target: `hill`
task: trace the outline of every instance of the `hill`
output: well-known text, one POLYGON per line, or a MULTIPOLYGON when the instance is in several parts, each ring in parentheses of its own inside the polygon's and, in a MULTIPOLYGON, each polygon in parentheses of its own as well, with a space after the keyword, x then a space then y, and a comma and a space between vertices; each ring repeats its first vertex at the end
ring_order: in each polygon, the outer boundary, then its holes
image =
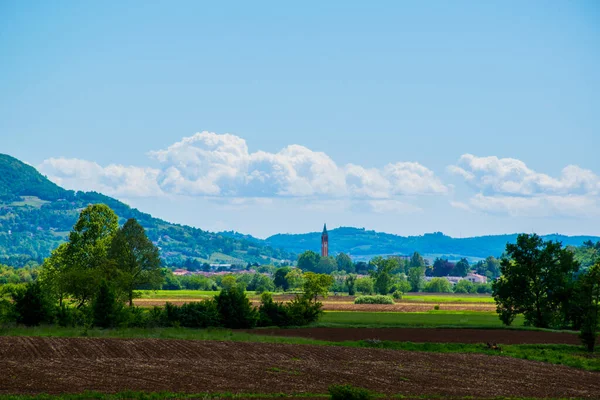
MULTIPOLYGON (((431 233, 420 236, 410 236, 406 237, 367 230, 363 228, 341 227, 329 231, 329 247, 331 255, 341 252, 349 254, 356 260, 365 260, 377 255, 387 255, 398 254, 409 255, 416 251, 431 258, 438 256, 446 256, 452 259, 458 259, 462 257, 473 259, 484 258, 491 255, 498 257, 502 254, 507 243, 515 243, 518 234, 485 236, 466 238, 453 238, 440 233, 431 233)), ((279 234, 269 237, 265 241, 268 245, 286 250, 295 253, 300 253, 305 250, 320 251, 320 241, 321 231, 303 234, 279 234)), ((590 240, 594 242, 599 241, 600 237, 586 236, 567 236, 555 234, 542 236, 547 240, 555 240, 560 241, 565 245, 581 246, 584 242, 590 240)))
POLYGON ((293 259, 294 256, 280 250, 271 248, 264 242, 244 236, 237 237, 204 231, 199 229, 167 222, 135 209, 113 198, 94 192, 86 192, 66 190, 51 182, 34 168, 10 156, 0 154, 0 263, 21 266, 32 260, 40 262, 56 247, 66 239, 81 210, 89 204, 104 203, 113 209, 120 218, 121 223, 130 218, 136 218, 146 230, 149 238, 157 244, 161 251, 161 257, 169 264, 181 264, 187 261, 244 264, 248 262, 268 263, 284 259, 293 259))

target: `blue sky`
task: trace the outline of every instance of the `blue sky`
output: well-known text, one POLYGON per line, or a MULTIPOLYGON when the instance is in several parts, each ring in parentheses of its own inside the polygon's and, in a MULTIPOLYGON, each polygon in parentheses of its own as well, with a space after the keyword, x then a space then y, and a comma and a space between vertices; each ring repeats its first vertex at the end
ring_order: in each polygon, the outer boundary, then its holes
POLYGON ((329 226, 358 226, 406 235, 437 231, 457 236, 530 231, 543 233, 600 234, 600 67, 600 4, 595 1, 520 2, 516 1, 262 2, 76 2, 0 2, 0 150, 28 162, 66 188, 102 191, 165 219, 213 230, 237 230, 263 237, 278 232, 318 231, 325 220, 329 226))

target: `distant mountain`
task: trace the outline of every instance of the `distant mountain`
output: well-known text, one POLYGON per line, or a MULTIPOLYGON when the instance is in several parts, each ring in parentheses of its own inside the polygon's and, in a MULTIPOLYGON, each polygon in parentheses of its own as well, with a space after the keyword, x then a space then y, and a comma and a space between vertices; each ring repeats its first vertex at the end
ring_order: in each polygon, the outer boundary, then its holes
POLYGON ((285 259, 295 259, 294 255, 271 247, 263 241, 246 236, 232 237, 233 235, 214 233, 191 227, 170 223, 137 210, 113 198, 94 192, 86 192, 66 190, 48 180, 34 168, 8 155, 0 154, 0 263, 5 263, 15 266, 22 266, 30 260, 41 262, 53 249, 66 240, 68 234, 78 217, 80 211, 89 204, 102 203, 112 208, 120 218, 121 223, 130 218, 136 218, 146 230, 149 238, 157 244, 161 251, 161 257, 168 263, 181 263, 193 261, 216 263, 268 263, 285 259))
MULTIPOLYGON (((410 236, 406 237, 366 230, 363 228, 341 227, 329 231, 329 249, 331 254, 342 252, 346 253, 356 260, 367 259, 376 255, 389 255, 396 254, 409 255, 416 251, 431 258, 438 256, 446 256, 452 259, 466 257, 471 259, 484 258, 491 255, 498 257, 502 254, 507 243, 515 243, 518 234, 485 236, 468 238, 453 238, 440 233, 432 233, 419 236, 410 236)), ((305 250, 320 251, 320 241, 321 231, 303 234, 278 234, 265 239, 266 244, 298 254, 305 250)), ((599 241, 600 237, 588 236, 567 236, 555 234, 542 236, 547 240, 559 240, 565 245, 581 246, 586 240, 599 241)))

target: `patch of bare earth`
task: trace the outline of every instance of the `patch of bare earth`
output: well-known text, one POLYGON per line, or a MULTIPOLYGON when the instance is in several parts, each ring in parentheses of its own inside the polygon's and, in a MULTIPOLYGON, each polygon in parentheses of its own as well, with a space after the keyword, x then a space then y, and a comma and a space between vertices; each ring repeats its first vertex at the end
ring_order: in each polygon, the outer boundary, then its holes
POLYGON ((489 342, 505 344, 566 344, 577 345, 582 344, 576 334, 561 332, 534 331, 499 329, 427 328, 318 328, 272 329, 261 329, 250 330, 246 332, 261 335, 296 337, 301 337, 329 341, 353 341, 371 339, 406 342, 425 343, 485 343, 489 342))
POLYGON ((498 396, 598 398, 600 391, 600 374, 545 363, 476 354, 444 354, 327 346, 146 339, 52 338, 26 337, 0 337, 0 393, 75 393, 84 391, 117 392, 125 390, 186 392, 191 393, 207 392, 302 393, 325 393, 329 385, 347 383, 386 393, 410 396, 425 395, 491 397, 498 396))

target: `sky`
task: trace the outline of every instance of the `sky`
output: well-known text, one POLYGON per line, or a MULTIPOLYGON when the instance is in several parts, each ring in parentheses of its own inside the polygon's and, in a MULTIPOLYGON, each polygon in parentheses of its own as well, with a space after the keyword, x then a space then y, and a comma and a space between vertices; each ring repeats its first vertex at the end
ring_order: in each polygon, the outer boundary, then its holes
POLYGON ((440 231, 455 237, 521 232, 600 235, 600 3, 596 1, 358 1, 251 2, 151 1, 56 2, 7 0, 0 2, 0 151, 30 163, 50 179, 68 189, 101 191, 158 217, 212 231, 233 230, 262 237, 278 233, 320 231, 322 227, 353 226, 405 235, 440 231))

